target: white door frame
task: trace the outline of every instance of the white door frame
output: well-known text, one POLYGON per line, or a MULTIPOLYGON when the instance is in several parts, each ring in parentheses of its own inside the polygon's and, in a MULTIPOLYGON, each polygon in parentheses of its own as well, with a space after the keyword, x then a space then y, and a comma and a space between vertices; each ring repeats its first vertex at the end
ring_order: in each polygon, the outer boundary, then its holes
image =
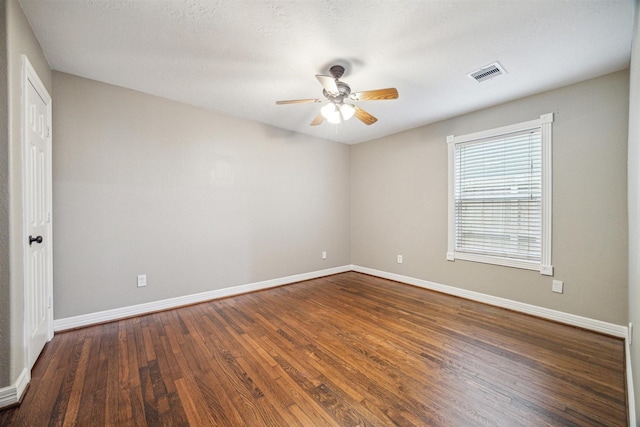
POLYGON ((27 91, 30 83, 46 104, 48 126, 46 143, 49 154, 46 167, 49 173, 45 190, 48 205, 50 210, 47 214, 47 231, 48 237, 44 243, 48 254, 46 268, 47 272, 46 295, 48 308, 47 313, 47 341, 51 340, 54 334, 53 323, 53 269, 52 256, 53 252, 52 237, 52 154, 52 99, 26 55, 22 55, 23 60, 22 85, 22 159, 22 171, 23 225, 22 240, 23 244, 24 296, 24 315, 25 367, 30 370, 29 351, 30 340, 28 334, 29 327, 28 298, 29 299, 27 282, 29 273, 28 264, 29 255, 28 232, 28 212, 26 164, 26 153, 28 118, 27 91))

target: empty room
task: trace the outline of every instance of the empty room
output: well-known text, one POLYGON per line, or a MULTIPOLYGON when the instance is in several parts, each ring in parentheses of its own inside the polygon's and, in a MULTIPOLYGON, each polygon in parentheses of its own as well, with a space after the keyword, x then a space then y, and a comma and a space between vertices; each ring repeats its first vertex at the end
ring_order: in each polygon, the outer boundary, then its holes
POLYGON ((636 426, 638 413, 640 298, 640 6, 636 0, 368 0, 230 0, 0 0, 0 83, 0 426, 478 426, 636 426))

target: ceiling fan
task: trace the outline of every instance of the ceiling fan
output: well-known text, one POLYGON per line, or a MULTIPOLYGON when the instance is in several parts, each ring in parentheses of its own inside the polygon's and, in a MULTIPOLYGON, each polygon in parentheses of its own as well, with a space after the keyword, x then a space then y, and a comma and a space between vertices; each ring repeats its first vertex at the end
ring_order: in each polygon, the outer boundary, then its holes
POLYGON ((376 122, 378 119, 351 102, 358 101, 389 100, 398 98, 398 92, 396 88, 389 88, 357 92, 351 92, 350 86, 346 83, 339 80, 344 73, 345 69, 342 65, 333 65, 330 69, 331 76, 323 75, 316 75, 316 77, 323 87, 322 93, 325 98, 276 101, 276 105, 306 103, 329 103, 321 108, 320 112, 310 124, 312 126, 320 125, 325 119, 330 123, 336 124, 349 119, 354 116, 366 125, 370 125, 376 122))

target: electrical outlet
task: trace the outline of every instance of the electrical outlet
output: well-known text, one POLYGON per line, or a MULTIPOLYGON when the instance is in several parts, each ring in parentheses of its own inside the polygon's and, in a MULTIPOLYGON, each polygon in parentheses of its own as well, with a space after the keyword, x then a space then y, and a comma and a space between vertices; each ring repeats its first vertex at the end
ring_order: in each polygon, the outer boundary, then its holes
POLYGON ((326 251, 322 251, 322 255, 321 253, 322 259, 327 259, 327 253, 326 251))
POLYGON ((137 276, 137 287, 143 287, 147 286, 147 278, 146 274, 142 274, 137 276))
POLYGON ((563 293, 563 281, 557 280, 553 280, 552 287, 552 291, 558 293, 563 293))
POLYGON ((397 262, 398 264, 402 264, 403 262, 403 256, 401 255, 397 255, 397 262))

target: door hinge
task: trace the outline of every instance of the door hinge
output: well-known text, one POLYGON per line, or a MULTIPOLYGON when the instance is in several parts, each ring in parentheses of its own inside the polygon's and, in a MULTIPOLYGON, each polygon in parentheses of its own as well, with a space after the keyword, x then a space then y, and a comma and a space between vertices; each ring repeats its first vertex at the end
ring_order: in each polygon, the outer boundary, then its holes
POLYGON ((49 296, 48 301, 48 308, 51 308, 52 306, 52 298, 53 297, 49 296))
POLYGON ((46 136, 48 139, 51 135, 50 128, 51 127, 47 126, 47 132, 46 136))

